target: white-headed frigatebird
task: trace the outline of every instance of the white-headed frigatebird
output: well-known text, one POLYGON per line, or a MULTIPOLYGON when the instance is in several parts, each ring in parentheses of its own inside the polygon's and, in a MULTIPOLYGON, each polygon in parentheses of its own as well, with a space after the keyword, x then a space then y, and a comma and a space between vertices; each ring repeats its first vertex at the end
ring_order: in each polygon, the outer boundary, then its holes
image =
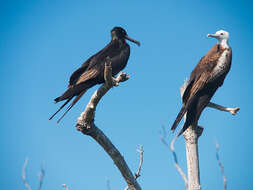
POLYGON ((70 76, 68 88, 60 97, 55 98, 55 103, 65 100, 67 101, 48 119, 51 120, 72 98, 76 97, 75 98, 68 107, 64 114, 60 118, 57 122, 58 123, 83 95, 87 90, 95 85, 99 84, 104 83, 104 71, 106 59, 109 58, 112 66, 112 75, 114 76, 124 69, 127 63, 130 53, 130 46, 126 42, 126 40, 136 43, 139 47, 141 43, 129 37, 126 32, 122 27, 114 27, 111 31, 111 40, 109 44, 82 64, 82 66, 72 73, 71 78, 70 76))
POLYGON ((182 107, 177 117, 172 126, 171 130, 174 131, 184 115, 186 113, 186 120, 181 131, 179 132, 178 136, 180 136, 188 127, 192 125, 196 126, 200 116, 205 107, 207 106, 217 89, 223 84, 225 78, 229 71, 231 66, 232 56, 232 50, 228 43, 229 33, 225 31, 221 30, 213 34, 209 34, 206 36, 215 38, 219 41, 214 47, 210 49, 208 53, 204 56, 201 59, 194 69, 191 73, 190 78, 187 85, 182 97, 183 103, 182 107))

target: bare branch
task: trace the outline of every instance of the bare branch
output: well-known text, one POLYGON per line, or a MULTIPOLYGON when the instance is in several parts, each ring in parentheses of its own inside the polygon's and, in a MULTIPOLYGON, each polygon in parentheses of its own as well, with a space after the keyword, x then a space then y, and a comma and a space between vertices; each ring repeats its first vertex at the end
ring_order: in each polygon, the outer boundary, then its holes
POLYGON ((43 165, 41 165, 41 169, 39 173, 39 183, 38 190, 42 190, 41 189, 43 183, 43 180, 45 175, 45 171, 43 167, 43 165))
MULTIPOLYGON (((137 172, 136 172, 134 177, 135 179, 135 180, 139 177, 140 177, 141 168, 143 163, 143 154, 144 150, 143 152, 143 146, 141 145, 139 150, 137 150, 140 154, 140 160, 137 172)), ((127 188, 126 186, 124 190, 128 190, 129 189, 128 185, 127 188)))
POLYGON ((113 86, 117 86, 121 82, 123 82, 129 79, 129 76, 124 73, 120 73, 116 78, 116 79, 112 77, 112 66, 108 58, 105 65, 105 73, 104 71, 105 82, 93 95, 90 100, 84 111, 80 116, 77 121, 76 128, 84 134, 90 136, 100 144, 112 159, 120 171, 126 182, 131 190, 141 190, 141 188, 135 179, 133 175, 125 161, 123 157, 120 153, 105 134, 94 124, 94 119, 96 107, 101 99, 113 86))
POLYGON ((27 157, 24 163, 22 171, 22 179, 24 183, 26 188, 28 189, 26 190, 31 190, 31 188, 27 181, 26 176, 26 168, 29 161, 29 157, 27 157))
POLYGON ((110 181, 109 179, 106 180, 107 190, 111 190, 110 181))
POLYGON ((178 172, 181 176, 184 181, 186 190, 188 187, 188 181, 186 176, 179 164, 178 161, 174 146, 174 144, 176 140, 178 137, 179 136, 175 136, 171 142, 170 146, 165 139, 167 136, 166 130, 165 130, 164 126, 162 127, 163 131, 162 134, 160 138, 161 142, 168 148, 172 151, 173 156, 174 160, 174 165, 178 172))
POLYGON ((170 146, 170 150, 171 150, 173 155, 174 161, 175 162, 174 165, 179 173, 182 177, 184 181, 185 185, 185 188, 188 189, 188 181, 186 176, 181 167, 179 166, 177 156, 175 151, 174 144, 176 140, 178 137, 179 136, 175 136, 171 142, 170 146))
POLYGON ((66 188, 65 189, 65 190, 69 190, 66 184, 62 184, 62 187, 66 188))
POLYGON ((219 155, 219 145, 217 140, 215 138, 216 150, 216 158, 218 162, 218 164, 220 168, 222 174, 224 186, 224 190, 228 189, 227 188, 227 180, 225 175, 224 168, 220 160, 219 155))
POLYGON ((240 109, 239 107, 232 108, 226 107, 224 107, 220 105, 210 102, 208 105, 208 107, 214 108, 219 110, 222 111, 228 112, 232 114, 232 115, 236 115, 237 113, 240 109))
POLYGON ((139 176, 140 177, 141 168, 143 163, 143 151, 144 153, 143 149, 143 145, 140 145, 140 148, 141 149, 137 150, 140 154, 140 160, 138 169, 136 173, 135 174, 135 178, 136 180, 139 176))

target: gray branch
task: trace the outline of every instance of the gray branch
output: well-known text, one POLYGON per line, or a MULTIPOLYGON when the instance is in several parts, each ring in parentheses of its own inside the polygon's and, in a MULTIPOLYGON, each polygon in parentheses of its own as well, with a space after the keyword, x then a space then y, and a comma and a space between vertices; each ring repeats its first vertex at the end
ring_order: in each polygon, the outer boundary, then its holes
POLYGON ((22 171, 22 179, 24 183, 27 190, 31 190, 31 188, 27 181, 26 174, 26 168, 29 161, 29 158, 27 157, 24 163, 22 171))
MULTIPOLYGON (((184 133, 185 142, 186 148, 187 168, 188 178, 188 190, 200 190, 201 188, 200 184, 199 165, 198 145, 198 139, 201 135, 203 131, 203 127, 198 126, 196 122, 194 125, 188 127, 188 128, 184 133)), ((188 80, 187 79, 184 83, 184 84, 180 89, 180 94, 182 98, 184 93, 184 92, 188 84, 188 80)), ((185 116, 183 117, 186 117, 186 113, 185 116)))
POLYGON ((203 131, 203 127, 197 126, 197 124, 189 126, 189 127, 184 133, 185 142, 186 148, 187 166, 188 180, 188 190, 199 190, 201 189, 200 182, 199 163, 198 144, 198 140, 201 135, 203 131))
POLYGON ((107 190, 111 190, 110 180, 108 178, 106 181, 107 190))
POLYGON ((117 149, 112 143, 106 135, 94 124, 94 120, 96 108, 97 105, 103 96, 114 86, 118 86, 119 83, 125 81, 129 79, 129 75, 125 74, 126 73, 121 73, 115 78, 112 77, 112 69, 111 64, 108 57, 105 66, 104 76, 105 78, 105 83, 94 93, 84 111, 80 116, 77 121, 76 128, 85 135, 92 137, 97 143, 101 145, 114 162, 120 171, 126 182, 128 186, 131 190, 141 190, 141 188, 135 179, 134 175, 133 175, 123 157, 117 149))
POLYGON ((232 108, 226 107, 224 107, 220 105, 210 102, 208 105, 208 107, 214 108, 219 110, 222 111, 228 112, 232 114, 232 115, 236 115, 237 113, 240 109, 239 107, 232 108))
POLYGON ((140 154, 140 160, 137 172, 135 174, 135 178, 136 180, 139 176, 140 178, 140 174, 143 162, 143 156, 144 150, 143 149, 143 145, 140 145, 140 149, 138 150, 137 150, 140 154))
POLYGON ((42 190, 41 189, 43 183, 43 180, 45 175, 45 171, 43 165, 41 165, 41 169, 39 173, 39 183, 38 190, 42 190))
MULTIPOLYGON (((32 190, 32 189, 28 183, 27 181, 26 172, 26 168, 28 164, 29 160, 29 158, 27 157, 24 163, 22 171, 22 179, 24 183, 27 190, 32 190)), ((42 165, 41 164, 41 169, 39 173, 39 183, 38 190, 42 190, 41 189, 43 182, 45 174, 45 171, 42 165)))
POLYGON ((66 188, 65 189, 65 190, 69 190, 66 184, 62 184, 62 187, 66 188))
POLYGON ((227 179, 225 175, 224 168, 220 160, 219 155, 219 145, 217 140, 215 138, 216 150, 216 158, 222 174, 224 186, 224 190, 228 189, 227 188, 227 179))
MULTIPOLYGON (((138 169, 134 176, 135 180, 139 177, 140 177, 140 174, 143 162, 143 154, 144 150, 143 152, 143 146, 141 145, 139 150, 137 150, 140 154, 140 160, 139 164, 138 169)), ((127 188, 126 186, 124 190, 128 190, 129 188, 129 186, 127 186, 127 188)))
POLYGON ((167 133, 165 128, 163 125, 160 139, 163 144, 169 149, 171 150, 173 157, 174 161, 174 165, 178 172, 181 176, 184 181, 185 185, 185 189, 189 188, 188 187, 188 181, 186 176, 179 164, 178 162, 177 155, 175 151, 174 144, 177 138, 177 136, 174 137, 169 146, 169 144, 168 144, 166 140, 167 136, 167 133))

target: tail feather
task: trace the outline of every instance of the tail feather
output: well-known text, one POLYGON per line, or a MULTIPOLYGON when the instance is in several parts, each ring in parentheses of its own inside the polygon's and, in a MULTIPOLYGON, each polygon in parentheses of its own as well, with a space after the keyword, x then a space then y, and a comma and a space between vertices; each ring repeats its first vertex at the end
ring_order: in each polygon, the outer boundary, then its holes
POLYGON ((59 123, 68 112, 77 102, 83 95, 87 90, 85 90, 79 94, 71 103, 66 110, 62 116, 58 119, 57 124, 59 123))
POLYGON ((54 99, 55 103, 59 103, 57 102, 61 101, 61 97, 61 96, 54 99))
POLYGON ((189 127, 191 126, 185 122, 184 126, 183 127, 177 135, 177 137, 178 137, 184 133, 188 128, 189 127))
POLYGON ((51 120, 63 107, 74 97, 70 97, 57 111, 48 119, 51 120))
POLYGON ((60 96, 56 98, 55 99, 55 103, 62 101, 66 99, 68 99, 73 96, 77 96, 83 92, 83 90, 86 90, 97 84, 97 80, 89 80, 85 82, 84 82, 72 87, 70 87, 60 96))
POLYGON ((187 110, 185 106, 183 106, 177 116, 176 119, 173 124, 171 128, 172 131, 174 131, 183 117, 187 110))

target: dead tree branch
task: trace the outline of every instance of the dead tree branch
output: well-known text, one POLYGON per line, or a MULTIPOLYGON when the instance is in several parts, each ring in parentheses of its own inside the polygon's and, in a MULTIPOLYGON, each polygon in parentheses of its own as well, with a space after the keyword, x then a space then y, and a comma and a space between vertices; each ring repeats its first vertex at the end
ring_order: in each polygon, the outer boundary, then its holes
POLYGON ((186 148, 187 166, 188 176, 188 190, 199 190, 201 189, 200 182, 199 163, 198 144, 198 140, 201 135, 203 131, 203 127, 202 127, 195 125, 191 125, 184 133, 185 142, 186 148))
POLYGON ((227 179, 225 175, 224 168, 220 160, 219 155, 219 145, 217 140, 215 138, 216 150, 216 158, 222 174, 224 186, 224 190, 228 189, 227 188, 227 179))
MULTIPOLYGON (((24 163, 22 171, 22 179, 24 183, 27 190, 32 190, 30 186, 27 181, 26 174, 26 168, 28 164, 29 160, 29 158, 27 157, 24 163)), ((43 182, 45 174, 45 171, 42 165, 41 164, 41 169, 39 173, 39 183, 38 190, 42 190, 41 189, 43 182)))
MULTIPOLYGON (((134 176, 134 177, 136 181, 139 176, 140 178, 140 174, 143 162, 143 154, 144 150, 143 152, 143 146, 141 145, 139 150, 137 150, 140 154, 140 160, 139 164, 138 169, 134 176)), ((128 185, 124 190, 128 190, 129 189, 128 185)))
POLYGON ((174 160, 174 165, 179 173, 182 177, 184 181, 185 185, 185 188, 188 189, 188 181, 186 176, 182 169, 179 165, 177 157, 175 150, 174 145, 175 142, 178 137, 179 136, 175 136, 171 142, 170 147, 170 149, 172 152, 174 160))
MULTIPOLYGON (((201 188, 200 184, 199 165, 198 145, 198 139, 201 135, 203 131, 203 127, 198 126, 196 122, 194 125, 188 127, 188 128, 183 134, 185 139, 186 151, 187 164, 188 182, 188 190, 200 190, 201 188)), ((180 93, 182 99, 185 90, 188 84, 188 80, 187 79, 184 83, 184 84, 180 89, 180 93)))
POLYGON ((236 115, 237 113, 240 109, 239 107, 232 108, 224 107, 220 105, 210 102, 208 105, 208 107, 214 108, 219 110, 222 111, 228 112, 232 114, 232 115, 236 115))
POLYGON ((120 153, 105 134, 94 124, 94 120, 96 107, 99 102, 104 95, 114 86, 118 86, 119 83, 128 80, 129 76, 125 73, 121 73, 115 78, 112 77, 112 69, 111 64, 109 58, 108 58, 105 64, 105 72, 104 70, 105 83, 94 93, 84 111, 80 116, 77 121, 76 128, 80 131, 85 135, 87 135, 91 137, 100 144, 107 153, 112 159, 120 171, 130 189, 133 190, 141 190, 141 188, 135 179, 133 175, 123 157, 120 153))
POLYGON ((171 150, 173 157, 174 161, 174 165, 178 172, 181 176, 184 181, 186 190, 188 187, 188 181, 186 176, 179 164, 178 161, 174 146, 174 144, 176 140, 179 137, 175 136, 173 139, 170 144, 170 145, 168 144, 166 140, 167 136, 167 133, 165 128, 163 125, 160 139, 163 144, 168 148, 171 150))
POLYGON ((31 188, 27 181, 26 174, 26 168, 29 161, 29 158, 27 157, 24 163, 22 171, 22 179, 24 183, 27 190, 31 190, 31 188))
POLYGON ((69 190, 66 184, 62 184, 62 187, 66 188, 65 189, 65 190, 69 190))
POLYGON ((106 181, 107 190, 111 190, 110 181, 108 178, 106 181))
POLYGON ((41 165, 41 169, 39 173, 39 183, 38 190, 42 190, 41 189, 43 183, 43 180, 45 175, 45 171, 43 167, 43 165, 41 165))
POLYGON ((140 149, 138 150, 137 150, 140 154, 140 160, 137 172, 135 174, 135 178, 136 180, 139 176, 140 178, 140 174, 143 162, 143 156, 144 150, 143 149, 143 145, 140 145, 140 149))

